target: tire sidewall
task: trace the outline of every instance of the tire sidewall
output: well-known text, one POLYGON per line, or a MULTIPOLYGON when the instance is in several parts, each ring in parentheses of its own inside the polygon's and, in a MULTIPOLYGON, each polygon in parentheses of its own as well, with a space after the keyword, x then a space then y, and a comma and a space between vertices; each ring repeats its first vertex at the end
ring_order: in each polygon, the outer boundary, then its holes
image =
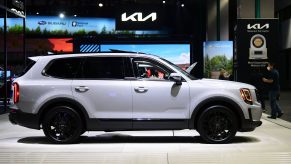
POLYGON ((218 105, 219 106, 213 106, 208 108, 204 111, 203 111, 198 120, 198 122, 197 129, 201 136, 207 143, 218 144, 228 143, 231 139, 233 139, 237 131, 238 127, 237 118, 234 113, 233 111, 232 111, 228 108, 227 107, 218 105), (224 114, 230 122, 231 127, 230 130, 231 130, 230 135, 229 135, 225 138, 221 140, 213 140, 213 139, 208 137, 204 129, 203 124, 207 118, 210 114, 214 113, 215 112, 219 112, 224 114))
POLYGON ((62 144, 68 144, 75 143, 79 138, 81 134, 83 129, 83 125, 82 120, 80 116, 73 108, 66 106, 59 106, 55 107, 50 110, 45 114, 43 122, 43 129, 44 133, 49 140, 53 143, 62 144), (53 118, 60 112, 65 112, 69 114, 74 120, 75 121, 77 126, 75 130, 73 135, 69 138, 65 140, 56 140, 50 133, 50 123, 53 118))

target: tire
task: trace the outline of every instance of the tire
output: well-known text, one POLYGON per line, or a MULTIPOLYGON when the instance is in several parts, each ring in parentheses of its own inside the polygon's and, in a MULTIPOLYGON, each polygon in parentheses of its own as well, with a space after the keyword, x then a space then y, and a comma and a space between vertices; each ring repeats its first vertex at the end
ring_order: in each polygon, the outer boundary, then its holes
POLYGON ((203 111, 198 120, 197 129, 197 130, 200 134, 200 135, 207 143, 218 144, 227 143, 234 138, 238 128, 237 118, 235 114, 228 108, 224 106, 212 106, 203 111))
POLYGON ((51 142, 59 144, 66 144, 75 143, 79 138, 82 133, 83 129, 83 124, 82 120, 80 116, 73 108, 65 106, 57 106, 50 110, 46 113, 43 122, 43 130, 45 135, 51 142))

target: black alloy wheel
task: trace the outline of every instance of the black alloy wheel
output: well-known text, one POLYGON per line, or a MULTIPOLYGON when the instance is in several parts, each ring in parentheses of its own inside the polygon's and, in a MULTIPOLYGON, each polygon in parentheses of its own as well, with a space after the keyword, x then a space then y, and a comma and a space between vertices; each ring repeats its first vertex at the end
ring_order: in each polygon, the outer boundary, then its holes
POLYGON ((237 131, 238 127, 238 125, 236 117, 234 113, 228 108, 224 106, 212 106, 203 111, 199 118, 198 122, 197 129, 203 139, 208 143, 212 143, 216 144, 227 143, 232 139, 233 139, 237 131))
POLYGON ((54 143, 63 144, 68 144, 76 142, 79 138, 83 131, 83 125, 82 120, 80 116, 75 110, 70 107, 64 106, 57 106, 47 112, 44 118, 43 125, 43 129, 44 133, 49 140, 54 143))

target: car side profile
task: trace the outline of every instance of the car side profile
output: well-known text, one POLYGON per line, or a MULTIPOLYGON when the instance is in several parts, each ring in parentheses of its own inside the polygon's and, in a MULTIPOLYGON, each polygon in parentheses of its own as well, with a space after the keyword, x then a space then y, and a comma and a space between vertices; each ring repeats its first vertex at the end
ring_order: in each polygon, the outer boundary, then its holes
POLYGON ((242 83, 223 80, 203 79, 197 79, 177 66, 162 58, 152 55, 129 53, 97 53, 93 54, 73 54, 31 57, 32 61, 25 73, 13 81, 13 103, 9 116, 11 123, 34 129, 42 129, 49 140, 54 143, 72 143, 77 142, 80 136, 86 131, 119 131, 142 130, 165 130, 196 129, 204 140, 208 143, 227 143, 233 139, 237 131, 245 132, 252 131, 262 123, 260 119, 262 114, 260 104, 257 100, 255 87, 242 83))

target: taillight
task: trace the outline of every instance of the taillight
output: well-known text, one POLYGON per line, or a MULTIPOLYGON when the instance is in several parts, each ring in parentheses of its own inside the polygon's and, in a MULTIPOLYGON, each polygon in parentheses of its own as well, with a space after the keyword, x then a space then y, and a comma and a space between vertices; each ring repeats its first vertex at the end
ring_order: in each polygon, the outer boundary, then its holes
POLYGON ((18 83, 13 83, 13 92, 14 90, 13 95, 13 100, 14 104, 19 102, 19 98, 20 92, 18 83))

